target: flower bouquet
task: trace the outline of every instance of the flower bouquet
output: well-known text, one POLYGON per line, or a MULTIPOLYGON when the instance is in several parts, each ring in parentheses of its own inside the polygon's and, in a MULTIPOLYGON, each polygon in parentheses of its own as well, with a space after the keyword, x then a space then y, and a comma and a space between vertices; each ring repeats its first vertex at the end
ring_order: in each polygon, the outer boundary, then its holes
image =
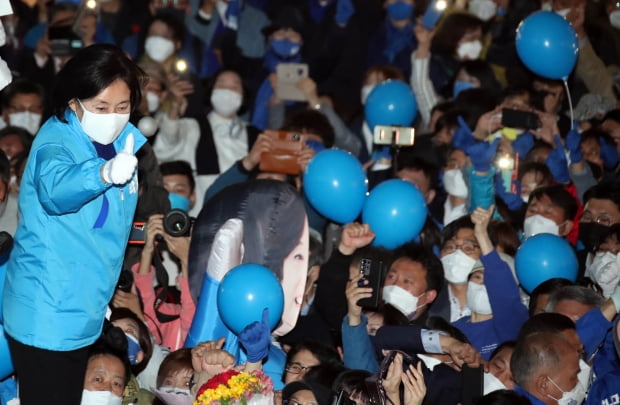
POLYGON ((196 400, 193 405, 271 405, 273 402, 273 383, 271 379, 264 374, 262 370, 258 370, 251 372, 239 372, 234 370, 230 370, 219 374, 208 380, 197 392, 196 400))

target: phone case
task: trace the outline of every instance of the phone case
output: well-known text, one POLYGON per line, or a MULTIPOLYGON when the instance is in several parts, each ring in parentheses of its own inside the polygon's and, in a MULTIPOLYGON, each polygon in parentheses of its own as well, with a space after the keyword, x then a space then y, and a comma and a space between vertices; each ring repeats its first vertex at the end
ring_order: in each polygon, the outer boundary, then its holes
POLYGON ((375 125, 373 135, 373 144, 384 145, 411 146, 414 144, 415 136, 415 129, 411 127, 390 126, 384 125, 375 125))
POLYGON ((435 0, 428 5, 427 9, 422 18, 422 24, 426 29, 431 30, 435 27, 441 17, 443 13, 444 9, 437 8, 437 0, 435 0))
POLYGON ((364 277, 360 280, 359 285, 365 287, 370 287, 373 289, 371 297, 358 300, 358 305, 365 308, 378 308, 381 294, 381 285, 383 278, 383 263, 384 262, 370 259, 363 259, 360 263, 360 272, 364 274, 364 277))
POLYGON ((303 138, 298 134, 286 131, 276 131, 266 130, 265 133, 275 137, 274 146, 271 151, 261 154, 259 165, 260 171, 297 175, 302 171, 297 161, 298 153, 303 147, 303 138))
POLYGON ((537 115, 531 112, 512 109, 502 109, 502 125, 506 127, 515 128, 532 129, 536 129, 540 127, 540 122, 537 115))
POLYGON ((306 97, 296 86, 298 81, 303 77, 308 77, 308 64, 303 64, 291 63, 289 64, 281 64, 277 65, 276 70, 277 79, 276 94, 277 98, 282 100, 301 101, 306 101, 306 97))

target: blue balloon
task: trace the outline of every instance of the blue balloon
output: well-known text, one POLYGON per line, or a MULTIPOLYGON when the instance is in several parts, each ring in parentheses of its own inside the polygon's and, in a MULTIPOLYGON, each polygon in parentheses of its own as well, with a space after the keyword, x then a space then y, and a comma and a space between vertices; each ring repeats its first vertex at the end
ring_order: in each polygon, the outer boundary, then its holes
POLYGON ((266 267, 256 264, 244 264, 231 269, 222 280, 217 292, 217 304, 220 315, 225 324, 234 332, 238 334, 248 325, 254 322, 261 321, 264 307, 269 309, 269 322, 272 330, 278 325, 282 314, 284 303, 284 294, 280 281, 274 273, 266 267))
POLYGON ((515 267, 517 276, 522 287, 529 293, 530 293, 541 283, 552 278, 564 278, 574 282, 576 281, 578 270, 578 262, 574 250, 567 241, 560 237, 552 234, 543 233, 535 235, 526 239, 518 249, 515 259, 515 267))
POLYGON ((8 341, 4 332, 3 325, 0 325, 0 380, 2 380, 14 373, 14 368, 10 352, 9 350, 8 341))
POLYGON ((363 222, 369 226, 376 236, 372 245, 393 249, 403 244, 411 241, 419 234, 423 227, 427 216, 427 206, 423 195, 416 186, 403 180, 394 179, 383 182, 373 189, 368 197, 362 213, 363 222))
POLYGON ((415 97, 410 87, 404 82, 397 80, 388 80, 377 85, 368 96, 365 105, 365 118, 371 131, 374 131, 374 126, 379 125, 409 126, 413 123, 417 112, 417 105, 415 97))
POLYGON ((576 33, 568 21, 556 13, 547 11, 540 11, 530 15, 521 22, 517 29, 516 36, 516 47, 519 57, 530 70, 539 75, 551 79, 566 79, 575 67, 578 55, 578 39, 576 33))
POLYGON ((303 176, 304 191, 310 203, 320 214, 337 223, 347 223, 353 221, 359 216, 365 201, 368 188, 366 175, 360 162, 352 155, 341 150, 328 149, 320 152, 314 156, 307 166, 303 176))

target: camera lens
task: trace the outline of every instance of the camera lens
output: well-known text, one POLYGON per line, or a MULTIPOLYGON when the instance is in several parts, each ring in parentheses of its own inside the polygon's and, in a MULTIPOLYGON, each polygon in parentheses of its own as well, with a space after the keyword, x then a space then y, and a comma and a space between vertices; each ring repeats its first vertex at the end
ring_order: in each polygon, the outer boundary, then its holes
POLYGON ((174 237, 187 236, 189 232, 191 225, 191 220, 186 212, 182 210, 178 209, 173 209, 167 213, 163 220, 163 224, 165 232, 174 237))

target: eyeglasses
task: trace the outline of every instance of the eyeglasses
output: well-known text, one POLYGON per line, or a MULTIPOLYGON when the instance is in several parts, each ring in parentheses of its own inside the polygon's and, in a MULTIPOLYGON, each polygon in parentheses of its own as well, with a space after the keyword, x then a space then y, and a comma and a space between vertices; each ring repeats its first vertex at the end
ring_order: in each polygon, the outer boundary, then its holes
POLYGON ((31 106, 13 105, 9 105, 8 108, 16 112, 26 112, 37 113, 41 113, 42 109, 42 106, 38 105, 31 106))
POLYGON ((313 401, 305 402, 307 403, 302 403, 296 400, 291 398, 292 399, 285 400, 283 401, 283 405, 318 405, 317 402, 313 401))
MULTIPOLYGON (((285 371, 290 373, 293 374, 298 374, 302 373, 304 374, 314 367, 315 366, 303 366, 299 363, 294 362, 296 363, 291 363, 286 366, 285 371)), ((307 405, 305 404, 300 404, 303 405, 307 405)))
POLYGON ((596 222, 598 224, 606 226, 611 226, 612 224, 612 218, 608 215, 605 214, 594 217, 591 212, 584 212, 581 218, 581 222, 586 223, 596 222))
POLYGON ((480 248, 478 244, 473 241, 469 240, 464 240, 461 244, 457 244, 457 243, 453 241, 449 241, 445 244, 441 250, 442 254, 449 254, 454 252, 458 249, 461 249, 464 253, 468 255, 473 254, 480 248))

